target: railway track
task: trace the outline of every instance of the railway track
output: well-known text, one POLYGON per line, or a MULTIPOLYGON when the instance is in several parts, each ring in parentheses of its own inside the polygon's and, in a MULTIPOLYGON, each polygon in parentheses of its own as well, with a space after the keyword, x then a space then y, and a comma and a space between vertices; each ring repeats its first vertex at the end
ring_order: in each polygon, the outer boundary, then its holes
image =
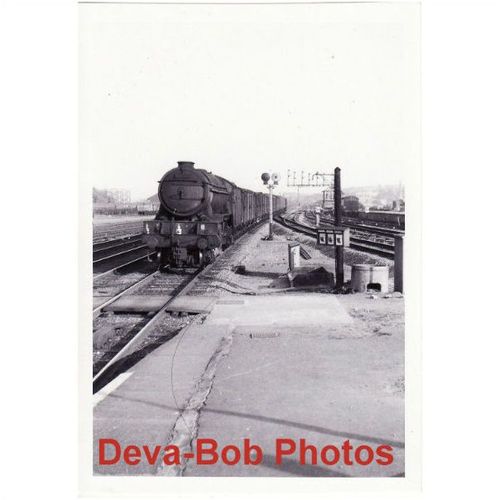
POLYGON ((147 246, 142 243, 140 234, 133 236, 104 241, 99 243, 94 243, 93 250, 93 272, 98 275, 107 274, 117 271, 135 263, 145 260, 155 254, 147 246))
POLYGON ((184 326, 194 318, 175 318, 165 313, 174 300, 184 296, 195 296, 213 293, 213 289, 219 287, 232 286, 218 279, 218 274, 230 265, 232 253, 241 246, 240 237, 259 227, 263 220, 252 228, 239 234, 237 240, 213 262, 201 270, 190 270, 183 273, 163 273, 156 269, 142 274, 135 273, 120 275, 109 273, 101 274, 94 277, 94 298, 96 302, 93 309, 94 329, 94 349, 93 384, 95 393, 119 374, 129 362, 130 363, 157 341, 158 345, 176 336, 184 326), (154 339, 157 330, 161 330, 158 341, 154 339), (126 304, 142 304, 145 310, 141 311, 141 307, 126 304), (156 309, 151 304, 162 304, 156 309), (100 297, 99 291, 104 292, 100 297))
POLYGON ((378 242, 374 242, 367 240, 358 238, 351 236, 350 239, 350 248, 378 255, 390 259, 394 259, 394 245, 378 242))
POLYGON ((144 216, 136 220, 125 222, 94 224, 93 231, 93 241, 94 245, 104 243, 110 240, 136 236, 142 233, 143 225, 144 221, 153 219, 153 216, 148 217, 144 216))
MULTIPOLYGON (((372 235, 380 235, 393 241, 395 236, 404 236, 405 232, 398 229, 375 226, 367 224, 350 222, 349 219, 346 220, 342 219, 342 225, 359 232, 372 235)), ((320 219, 320 223, 329 226, 334 226, 334 222, 333 218, 321 216, 320 219)), ((315 215, 311 212, 306 212, 305 215, 307 219, 313 223, 315 223, 315 215)))
MULTIPOLYGON (((361 251, 378 255, 390 259, 394 259, 394 244, 376 241, 372 241, 365 238, 360 238, 354 235, 350 235, 350 248, 361 251)), ((316 228, 302 220, 300 220, 301 213, 297 214, 280 216, 277 220, 286 227, 316 239, 316 228)), ((320 228, 328 228, 334 225, 330 223, 320 222, 320 228)), ((302 215, 307 218, 306 214, 302 215)))
POLYGON ((137 273, 125 274, 121 274, 107 273, 98 275, 93 279, 94 298, 93 315, 94 319, 100 314, 103 309, 114 302, 126 293, 130 293, 139 286, 146 283, 159 270, 155 269, 137 273))
MULTIPOLYGON (((395 241, 396 236, 404 235, 404 231, 394 229, 386 228, 381 229, 376 227, 372 229, 372 226, 360 224, 354 225, 342 222, 342 225, 351 229, 350 237, 350 241, 354 244, 353 248, 363 249, 387 257, 393 258, 395 241)), ((333 219, 326 217, 320 217, 320 225, 324 228, 330 228, 335 226, 333 219)), ((307 212, 303 215, 313 224, 315 224, 315 216, 312 212, 307 212)))
MULTIPOLYGON (((350 218, 346 220, 343 220, 343 225, 352 229, 362 230, 370 233, 383 235, 388 237, 403 236, 405 235, 405 231, 400 229, 378 226, 374 226, 370 224, 366 224, 357 222, 352 222, 350 218)), ((332 224, 334 223, 333 219, 326 217, 325 216, 324 220, 332 224)))
MULTIPOLYGON (((94 350, 93 379, 94 391, 98 390, 116 375, 113 369, 119 369, 119 362, 124 359, 145 340, 148 335, 159 322, 166 317, 165 312, 173 300, 187 293, 193 285, 198 272, 179 274, 167 274, 156 271, 145 276, 140 280, 115 295, 94 309, 94 350), (126 298, 145 304, 145 311, 132 307, 113 311, 113 305, 118 304, 119 300, 126 298), (160 296, 163 304, 156 310, 149 304, 160 296), (111 311, 111 315, 105 314, 111 311)), ((174 319, 161 330, 163 339, 175 336, 181 327, 179 321, 174 319)))
POLYGON ((93 261, 95 262, 100 259, 111 255, 117 251, 131 247, 135 246, 141 242, 141 234, 136 235, 114 239, 96 243, 93 244, 93 261))

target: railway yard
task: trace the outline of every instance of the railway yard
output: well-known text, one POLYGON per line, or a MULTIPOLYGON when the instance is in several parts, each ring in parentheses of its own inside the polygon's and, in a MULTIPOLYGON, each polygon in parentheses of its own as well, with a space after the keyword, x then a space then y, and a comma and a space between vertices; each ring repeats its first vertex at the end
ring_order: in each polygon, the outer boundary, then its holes
MULTIPOLYGON (((344 251, 344 277, 349 284, 353 264, 389 267, 389 292, 337 293, 328 282, 294 286, 289 277, 289 244, 300 243, 308 268, 322 269, 326 274, 335 272, 334 248, 317 245, 314 214, 308 210, 284 213, 275 217, 273 241, 265 239, 269 227, 261 222, 248 230, 212 262, 200 270, 160 272, 150 249, 141 242, 142 223, 152 217, 110 218, 94 222, 93 336, 94 438, 94 473, 100 475, 253 476, 378 476, 395 477, 404 475, 404 302, 402 294, 394 291, 394 240, 402 231, 351 222, 351 246, 344 251), (292 450, 277 464, 275 437, 310 443, 318 448, 335 446, 391 446, 393 461, 382 467, 374 460, 362 465, 356 462, 327 465, 292 450), (195 459, 197 441, 206 437, 216 441, 219 451, 227 445, 243 446, 245 439, 260 446, 264 452, 258 464, 224 463, 201 464, 195 459), (179 463, 167 465, 142 450, 176 444, 182 455, 179 463), (123 450, 128 446, 139 446, 137 458, 124 460, 123 450)), ((332 228, 333 221, 321 217, 319 228, 332 228)))

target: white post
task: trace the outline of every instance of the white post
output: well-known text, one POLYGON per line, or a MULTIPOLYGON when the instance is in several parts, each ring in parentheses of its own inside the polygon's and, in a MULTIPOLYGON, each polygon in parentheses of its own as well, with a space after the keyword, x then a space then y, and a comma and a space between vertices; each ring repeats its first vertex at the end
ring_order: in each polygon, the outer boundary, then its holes
POLYGON ((273 225, 273 210, 272 189, 272 185, 269 185, 269 240, 272 240, 273 238, 272 223, 273 225))

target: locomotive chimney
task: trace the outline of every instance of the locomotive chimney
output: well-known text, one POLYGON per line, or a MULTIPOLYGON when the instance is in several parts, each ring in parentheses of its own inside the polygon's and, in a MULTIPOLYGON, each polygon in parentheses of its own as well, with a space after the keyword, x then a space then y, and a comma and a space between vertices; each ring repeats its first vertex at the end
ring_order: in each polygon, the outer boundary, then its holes
POLYGON ((188 161, 178 161, 178 168, 184 169, 185 168, 194 168, 194 162, 188 161))

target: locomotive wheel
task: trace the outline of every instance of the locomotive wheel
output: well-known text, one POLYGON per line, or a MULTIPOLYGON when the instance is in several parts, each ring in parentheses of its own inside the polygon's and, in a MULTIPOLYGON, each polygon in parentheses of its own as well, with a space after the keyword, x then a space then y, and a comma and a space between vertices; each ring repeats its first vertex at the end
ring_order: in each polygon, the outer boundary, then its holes
POLYGON ((150 262, 159 262, 161 259, 161 255, 160 251, 158 251, 153 255, 148 255, 147 257, 147 261, 150 262))

